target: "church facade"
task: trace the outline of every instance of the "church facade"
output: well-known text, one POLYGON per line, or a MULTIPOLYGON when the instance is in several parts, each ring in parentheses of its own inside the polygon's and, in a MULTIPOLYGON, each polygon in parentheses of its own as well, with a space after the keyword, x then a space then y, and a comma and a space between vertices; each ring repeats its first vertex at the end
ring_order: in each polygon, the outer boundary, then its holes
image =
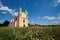
POLYGON ((28 17, 27 16, 28 12, 25 10, 26 11, 22 11, 21 7, 18 12, 18 16, 15 16, 14 20, 13 18, 13 23, 12 23, 14 27, 28 27, 28 17))

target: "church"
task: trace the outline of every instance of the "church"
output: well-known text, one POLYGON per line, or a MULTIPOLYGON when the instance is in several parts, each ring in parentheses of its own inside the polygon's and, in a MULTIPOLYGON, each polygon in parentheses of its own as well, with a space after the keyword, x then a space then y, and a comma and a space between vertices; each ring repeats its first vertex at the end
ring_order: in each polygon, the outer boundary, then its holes
POLYGON ((18 12, 18 16, 16 16, 12 19, 14 20, 11 20, 11 26, 14 27, 12 26, 17 27, 28 27, 28 17, 27 16, 28 12, 25 10, 26 11, 22 11, 21 7, 18 12))

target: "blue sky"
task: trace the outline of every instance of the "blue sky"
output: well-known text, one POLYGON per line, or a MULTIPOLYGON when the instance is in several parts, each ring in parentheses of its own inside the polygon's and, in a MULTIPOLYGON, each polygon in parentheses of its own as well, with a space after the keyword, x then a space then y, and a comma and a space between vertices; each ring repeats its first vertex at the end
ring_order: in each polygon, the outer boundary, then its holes
POLYGON ((43 25, 50 24, 60 24, 60 0, 0 0, 0 23, 2 23, 6 20, 10 21, 12 19, 16 16, 20 7, 21 7, 23 11, 26 10, 28 11, 28 20, 30 24, 36 24, 34 23, 43 25))

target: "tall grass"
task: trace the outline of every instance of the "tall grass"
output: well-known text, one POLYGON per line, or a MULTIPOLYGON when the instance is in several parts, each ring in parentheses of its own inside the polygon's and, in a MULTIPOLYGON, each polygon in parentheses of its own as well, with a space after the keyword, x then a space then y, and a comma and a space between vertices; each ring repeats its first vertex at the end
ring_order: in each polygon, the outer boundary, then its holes
POLYGON ((0 27, 0 40, 60 40, 60 27, 28 27, 24 28, 26 27, 22 28, 14 28, 4 27, 0 27))

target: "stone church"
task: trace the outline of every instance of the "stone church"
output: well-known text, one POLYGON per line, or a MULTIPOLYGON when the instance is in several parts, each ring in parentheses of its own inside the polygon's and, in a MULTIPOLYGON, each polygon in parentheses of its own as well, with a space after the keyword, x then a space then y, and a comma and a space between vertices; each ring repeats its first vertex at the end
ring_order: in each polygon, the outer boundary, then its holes
POLYGON ((14 16, 16 17, 12 20, 11 21, 11 26, 18 27, 28 27, 28 17, 27 16, 28 12, 25 10, 26 11, 22 11, 21 7, 18 12, 18 16, 14 16))

